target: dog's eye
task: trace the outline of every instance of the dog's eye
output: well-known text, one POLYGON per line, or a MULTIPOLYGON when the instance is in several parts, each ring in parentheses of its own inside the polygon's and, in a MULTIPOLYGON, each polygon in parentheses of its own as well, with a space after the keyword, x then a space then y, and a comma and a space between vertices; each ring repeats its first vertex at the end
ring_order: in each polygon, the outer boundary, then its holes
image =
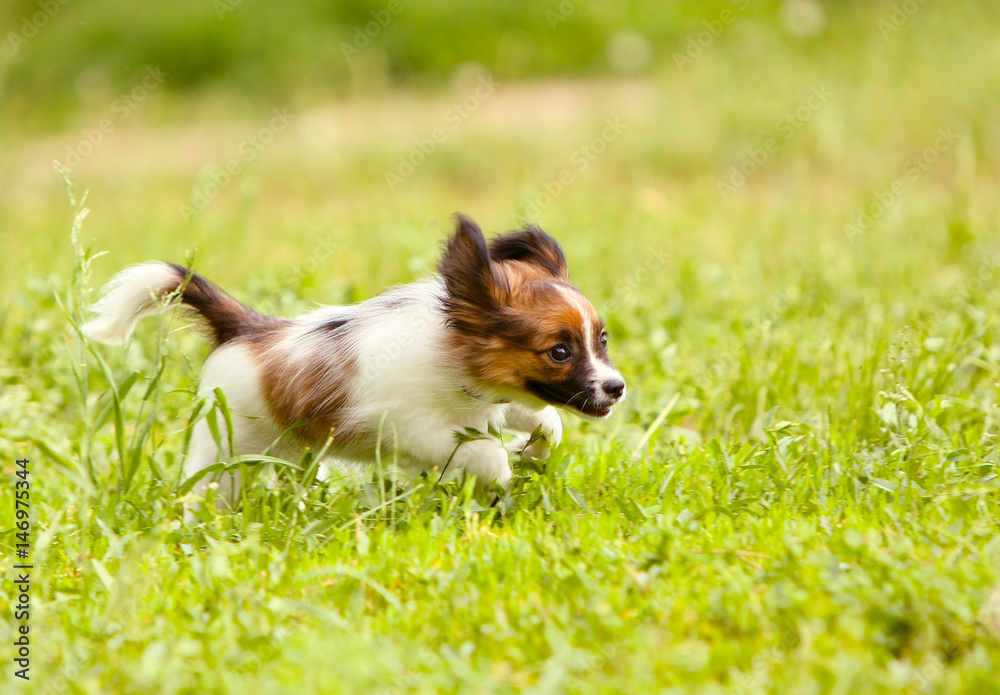
POLYGON ((549 352, 550 357, 557 362, 564 362, 571 357, 571 353, 569 349, 565 344, 559 343, 552 347, 549 352))
POLYGON ((601 344, 606 346, 608 342, 608 335, 607 331, 602 331, 599 338, 601 344))

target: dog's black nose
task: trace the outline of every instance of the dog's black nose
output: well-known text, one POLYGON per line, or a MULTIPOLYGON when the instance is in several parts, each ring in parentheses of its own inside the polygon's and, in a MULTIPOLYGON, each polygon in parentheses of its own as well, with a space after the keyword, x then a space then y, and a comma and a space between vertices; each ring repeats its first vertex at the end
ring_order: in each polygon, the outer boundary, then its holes
POLYGON ((625 383, 622 379, 618 378, 617 379, 613 379, 603 382, 602 387, 608 396, 615 399, 620 398, 624 391, 625 387, 625 383))

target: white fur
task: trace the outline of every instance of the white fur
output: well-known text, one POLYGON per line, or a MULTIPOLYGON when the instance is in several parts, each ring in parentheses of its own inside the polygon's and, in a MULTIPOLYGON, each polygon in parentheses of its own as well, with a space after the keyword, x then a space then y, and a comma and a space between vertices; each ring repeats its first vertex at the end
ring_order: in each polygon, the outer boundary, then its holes
MULTIPOLYGON (((205 419, 196 423, 189 452, 184 465, 185 475, 189 478, 217 461, 244 454, 263 453, 282 433, 267 414, 267 408, 260 393, 259 370, 246 345, 229 343, 221 346, 209 356, 204 365, 198 392, 199 397, 211 396, 217 387, 222 390, 229 408, 232 425, 232 439, 235 451, 229 452, 227 424, 218 411, 211 412, 205 419), (206 419, 214 417, 220 435, 221 452, 214 439, 206 419)), ((232 502, 238 495, 241 483, 239 472, 215 477, 206 475, 192 488, 194 493, 204 496, 207 486, 217 479, 222 500, 232 502)))
POLYGON ((550 405, 538 410, 527 408, 517 403, 512 403, 507 406, 506 417, 506 425, 513 430, 520 431, 522 435, 511 440, 506 447, 512 453, 518 453, 524 458, 534 460, 544 460, 548 458, 551 447, 558 446, 562 438, 562 423, 557 410, 550 405), (529 444, 531 436, 539 426, 542 439, 529 444))
MULTIPOLYGON (((605 362, 597 358, 597 347, 594 343, 594 333, 589 311, 579 295, 569 290, 563 290, 564 296, 577 305, 582 318, 583 328, 583 335, 586 336, 587 343, 585 347, 590 365, 596 382, 600 384, 607 382, 622 379, 619 371, 605 362)), ((624 391, 619 400, 625 397, 624 391)), ((611 396, 605 391, 605 395, 611 396)))
POLYGON ((110 345, 122 345, 132 333, 137 322, 143 317, 156 311, 151 295, 174 289, 178 285, 176 272, 166 263, 154 261, 128 267, 117 274, 102 289, 102 297, 90 309, 99 316, 84 325, 82 331, 89 338, 110 345))
MULTIPOLYGON (((471 395, 459 365, 451 364, 443 352, 446 329, 441 305, 444 289, 439 281, 396 287, 376 298, 352 307, 326 307, 304 317, 283 341, 286 346, 295 345, 296 359, 309 360, 314 352, 325 355, 328 348, 312 329, 332 319, 350 318, 350 346, 361 365, 352 392, 357 405, 352 415, 367 431, 380 432, 385 449, 394 451, 403 466, 415 472, 444 468, 471 473, 484 483, 495 482, 506 488, 512 475, 503 443, 488 435, 491 424, 494 428, 504 427, 509 406, 471 395), (455 434, 473 428, 489 438, 458 444, 455 434)), ((531 433, 542 421, 532 421, 523 405, 517 423, 531 433)), ((543 407, 548 430, 561 436, 561 426, 551 425, 555 410, 543 407)), ((352 458, 352 452, 341 452, 339 457, 352 458)))

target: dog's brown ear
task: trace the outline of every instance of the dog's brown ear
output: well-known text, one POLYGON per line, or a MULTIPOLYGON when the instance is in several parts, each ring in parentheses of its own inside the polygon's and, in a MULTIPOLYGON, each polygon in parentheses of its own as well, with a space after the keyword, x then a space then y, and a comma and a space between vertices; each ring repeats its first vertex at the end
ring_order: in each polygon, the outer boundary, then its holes
POLYGON ((496 237, 489 243, 488 251, 493 260, 515 260, 530 263, 545 269, 557 278, 569 281, 569 272, 564 254, 558 242, 538 227, 528 224, 520 231, 496 237))
POLYGON ((438 265, 438 270, 444 281, 449 294, 453 299, 464 304, 485 309, 493 308, 497 301, 500 279, 491 261, 489 249, 482 231, 474 221, 464 215, 456 214, 456 231, 448 241, 445 251, 438 265))

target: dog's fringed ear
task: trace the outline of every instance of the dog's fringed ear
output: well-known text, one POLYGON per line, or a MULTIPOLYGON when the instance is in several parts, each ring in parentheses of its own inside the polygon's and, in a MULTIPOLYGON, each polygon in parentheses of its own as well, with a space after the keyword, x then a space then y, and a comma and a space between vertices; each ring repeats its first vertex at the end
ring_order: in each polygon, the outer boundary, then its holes
POLYGON ((489 249, 483 233, 476 223, 464 215, 456 214, 456 231, 448 241, 445 251, 438 265, 438 270, 451 297, 469 305, 485 308, 492 307, 496 302, 500 280, 491 262, 489 249))
POLYGON ((526 224, 523 230, 494 238, 490 243, 488 248, 490 256, 495 260, 515 260, 533 264, 545 269, 558 279, 569 281, 569 272, 564 254, 557 241, 537 226, 526 224))

